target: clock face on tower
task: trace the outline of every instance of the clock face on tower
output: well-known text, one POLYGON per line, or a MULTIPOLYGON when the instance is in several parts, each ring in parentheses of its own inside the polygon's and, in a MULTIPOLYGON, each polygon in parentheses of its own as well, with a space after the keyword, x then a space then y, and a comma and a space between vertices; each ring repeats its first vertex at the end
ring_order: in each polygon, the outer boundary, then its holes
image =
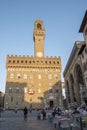
POLYGON ((37 52, 36 56, 37 54, 37 57, 42 57, 43 55, 43 53, 41 52, 37 52))

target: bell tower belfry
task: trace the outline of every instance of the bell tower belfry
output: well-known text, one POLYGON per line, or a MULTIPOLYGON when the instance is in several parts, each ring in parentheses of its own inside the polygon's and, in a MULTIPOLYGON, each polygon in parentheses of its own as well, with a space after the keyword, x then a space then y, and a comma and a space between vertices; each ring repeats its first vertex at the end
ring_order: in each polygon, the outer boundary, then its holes
POLYGON ((43 26, 43 21, 41 20, 36 20, 34 24, 34 31, 33 35, 34 45, 34 56, 37 57, 44 57, 44 44, 45 34, 45 30, 43 26))

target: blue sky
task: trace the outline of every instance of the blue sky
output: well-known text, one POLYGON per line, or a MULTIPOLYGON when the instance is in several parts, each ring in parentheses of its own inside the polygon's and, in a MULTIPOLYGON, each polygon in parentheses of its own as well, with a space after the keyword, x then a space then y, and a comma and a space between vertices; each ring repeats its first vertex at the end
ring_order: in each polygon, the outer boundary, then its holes
MULTIPOLYGON (((5 91, 6 77, 6 57, 9 53, 10 56, 11 54, 16 55, 34 55, 34 46, 33 37, 34 21, 38 19, 39 19, 43 20, 46 33, 44 45, 45 47, 45 56, 59 56, 61 57, 62 65, 62 74, 64 73, 63 72, 75 42, 76 41, 84 40, 82 35, 79 31, 80 26, 86 10, 87 8, 87 0, 0 0, 0 91, 5 91)), ((62 82, 63 80, 63 75, 62 77, 62 82)))

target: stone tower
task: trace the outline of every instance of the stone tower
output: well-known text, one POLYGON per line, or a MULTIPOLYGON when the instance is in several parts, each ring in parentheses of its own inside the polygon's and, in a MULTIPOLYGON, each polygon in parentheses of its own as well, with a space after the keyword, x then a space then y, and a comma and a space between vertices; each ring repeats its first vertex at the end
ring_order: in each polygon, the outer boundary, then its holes
POLYGON ((14 55, 16 56, 10 55, 12 56, 7 55, 6 64, 7 75, 6 80, 5 100, 4 106, 7 108, 13 109, 16 107, 20 108, 21 110, 26 105, 28 108, 31 107, 34 109, 47 107, 51 107, 62 104, 62 96, 61 77, 61 58, 59 57, 55 57, 49 56, 51 57, 46 56, 45 58, 44 53, 44 47, 45 31, 42 20, 36 20, 34 24, 34 30, 33 34, 34 44, 34 56, 20 56, 14 55))
POLYGON ((34 44, 34 56, 37 57, 44 57, 44 45, 45 31, 43 25, 43 21, 39 20, 36 20, 34 26, 34 32, 33 36, 34 44))

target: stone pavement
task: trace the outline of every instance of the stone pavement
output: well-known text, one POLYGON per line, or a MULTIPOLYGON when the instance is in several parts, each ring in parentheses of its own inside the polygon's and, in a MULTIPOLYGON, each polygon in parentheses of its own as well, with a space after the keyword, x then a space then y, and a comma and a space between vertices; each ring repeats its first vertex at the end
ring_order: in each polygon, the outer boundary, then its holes
MULTIPOLYGON (((26 122, 23 117, 23 113, 22 111, 18 111, 16 114, 14 111, 4 111, 6 112, 2 113, 2 115, 0 119, 0 130, 58 130, 58 128, 55 128, 53 124, 54 123, 52 123, 47 120, 37 120, 37 112, 35 111, 31 112, 33 113, 28 113, 28 118, 26 122)), ((81 130, 79 129, 75 128, 77 129, 72 129, 75 130, 81 130)))
POLYGON ((49 123, 48 120, 37 120, 37 114, 34 110, 32 113, 28 113, 28 117, 26 122, 23 117, 23 113, 22 111, 18 111, 16 114, 14 111, 4 111, 6 112, 2 113, 2 115, 0 119, 0 130, 55 130, 54 126, 52 125, 54 124, 49 123))

